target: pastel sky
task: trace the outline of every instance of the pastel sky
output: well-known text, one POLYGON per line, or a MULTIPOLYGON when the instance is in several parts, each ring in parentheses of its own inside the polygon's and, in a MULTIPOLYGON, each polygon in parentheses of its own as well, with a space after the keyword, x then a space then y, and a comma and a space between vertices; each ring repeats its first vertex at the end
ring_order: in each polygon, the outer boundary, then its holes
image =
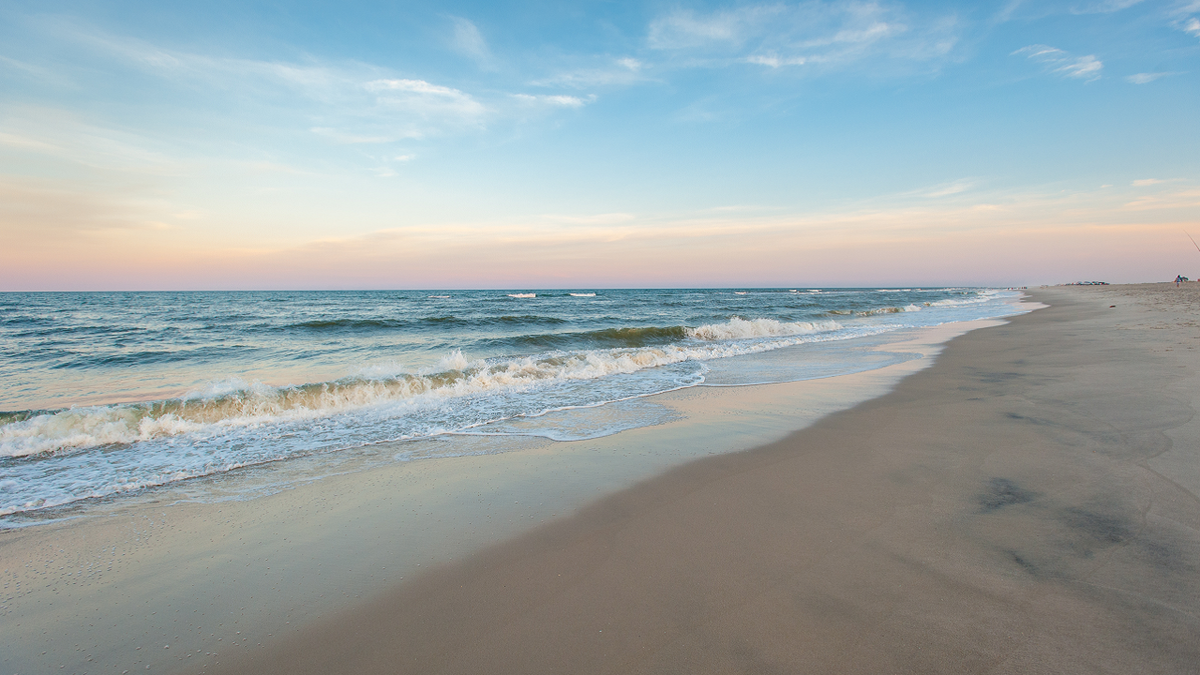
POLYGON ((1200 252, 1187 236, 1200 237, 1200 0, 1073 0, 974 2, 347 2, 3 0, 0 17, 0 290, 972 285, 1026 285, 1094 279, 1122 282, 1200 277, 1200 252))

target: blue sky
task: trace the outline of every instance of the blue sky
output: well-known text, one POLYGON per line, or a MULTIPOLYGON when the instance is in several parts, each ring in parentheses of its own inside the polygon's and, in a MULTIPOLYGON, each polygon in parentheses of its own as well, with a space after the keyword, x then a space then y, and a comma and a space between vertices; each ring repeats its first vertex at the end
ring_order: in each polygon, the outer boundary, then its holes
POLYGON ((0 2, 0 234, 11 243, 0 256, 0 288, 386 288, 1057 283, 1081 278, 1138 281, 1200 275, 1200 255, 1182 232, 1200 235, 1199 117, 1200 1, 1005 2, 991 3, 510 3, 0 2))

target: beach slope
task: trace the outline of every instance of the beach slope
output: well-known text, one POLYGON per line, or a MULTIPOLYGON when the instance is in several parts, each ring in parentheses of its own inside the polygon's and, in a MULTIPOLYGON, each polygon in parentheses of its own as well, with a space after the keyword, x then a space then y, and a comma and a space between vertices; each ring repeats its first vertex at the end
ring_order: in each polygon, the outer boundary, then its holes
POLYGON ((990 672, 1184 673, 1200 671, 1200 426, 1195 416, 1200 380, 1199 292, 1160 286, 1045 289, 1032 294, 1050 307, 954 339, 932 367, 904 379, 892 393, 829 417, 770 446, 692 462, 461 562, 437 569, 269 646, 220 665, 215 672, 298 673, 557 673, 990 672))

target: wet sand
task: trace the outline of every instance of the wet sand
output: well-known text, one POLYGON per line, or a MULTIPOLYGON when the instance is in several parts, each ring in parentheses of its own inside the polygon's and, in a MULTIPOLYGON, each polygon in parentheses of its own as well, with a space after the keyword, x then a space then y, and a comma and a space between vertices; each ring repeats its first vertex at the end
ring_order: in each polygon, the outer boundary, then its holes
POLYGON ((206 672, 235 673, 980 673, 1200 673, 1200 401, 1200 287, 1161 284, 1100 288, 1050 288, 1031 293, 1051 307, 954 339, 933 366, 906 378, 891 392, 760 448, 693 461, 507 541, 397 584, 258 649, 226 654, 206 672))

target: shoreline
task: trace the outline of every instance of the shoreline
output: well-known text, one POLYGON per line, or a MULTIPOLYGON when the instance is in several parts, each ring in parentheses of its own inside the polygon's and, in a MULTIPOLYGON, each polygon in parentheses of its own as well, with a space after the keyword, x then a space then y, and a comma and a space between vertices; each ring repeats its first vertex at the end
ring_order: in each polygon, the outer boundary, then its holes
POLYGON ((1200 292, 1175 293, 1159 286, 1035 291, 1050 307, 950 341, 933 367, 911 374, 886 394, 824 418, 784 439, 751 450, 692 461, 496 546, 438 568, 257 650, 242 652, 207 672, 305 673, 310 672, 796 672, 1195 672, 1200 654, 1200 431, 1196 313, 1200 292))
MULTIPOLYGON (((100 672, 129 669, 167 671, 216 652, 224 662, 231 640, 257 647, 387 590, 417 572, 454 562, 663 472, 705 456, 740 451, 777 440, 827 414, 884 393, 904 377, 929 365, 948 339, 982 323, 967 322, 916 331, 889 349, 922 353, 924 357, 876 370, 817 380, 738 387, 695 387, 651 397, 679 413, 679 420, 588 441, 564 443, 524 439, 487 439, 490 443, 513 446, 497 454, 348 466, 346 471, 285 487, 273 494, 244 501, 189 502, 187 490, 159 489, 133 499, 100 504, 81 517, 0 533, 0 569, 6 573, 3 613, 16 648, 1 650, 0 667, 15 672, 100 672)), ((215 666, 216 659, 201 659, 199 665, 215 666)))

